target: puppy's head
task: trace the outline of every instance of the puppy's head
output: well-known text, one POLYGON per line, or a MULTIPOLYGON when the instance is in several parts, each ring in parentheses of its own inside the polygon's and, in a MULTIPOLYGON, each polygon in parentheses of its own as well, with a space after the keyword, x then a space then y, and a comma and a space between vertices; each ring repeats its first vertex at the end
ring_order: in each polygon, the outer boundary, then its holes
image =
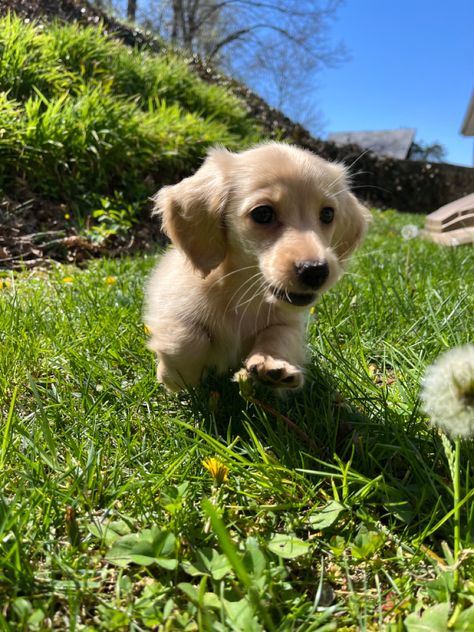
POLYGON ((302 307, 312 303, 342 275, 346 261, 361 241, 370 215, 349 190, 346 169, 340 165, 328 162, 305 150, 278 143, 268 143, 238 154, 219 149, 211 151, 203 165, 194 175, 171 187, 166 187, 157 194, 157 211, 162 214, 164 230, 177 247, 183 251, 195 268, 205 275, 225 260, 228 268, 259 269, 265 299, 269 302, 302 307))

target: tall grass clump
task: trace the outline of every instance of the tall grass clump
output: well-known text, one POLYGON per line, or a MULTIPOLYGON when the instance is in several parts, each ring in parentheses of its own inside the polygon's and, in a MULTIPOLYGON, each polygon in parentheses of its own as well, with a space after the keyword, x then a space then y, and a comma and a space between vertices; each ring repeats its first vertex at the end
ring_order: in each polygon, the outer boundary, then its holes
MULTIPOLYGON (((5 163, 12 164, 14 159, 18 156, 22 148, 22 137, 19 120, 21 115, 21 110, 18 103, 8 97, 5 92, 0 92, 0 164, 5 163)), ((0 165, 0 172, 2 168, 0 165)))
POLYGON ((90 190, 97 192, 124 191, 127 197, 143 197, 147 192, 144 181, 146 175, 154 175, 158 181, 172 178, 175 173, 184 172, 188 164, 196 162, 208 146, 221 141, 233 142, 231 137, 224 125, 208 122, 191 112, 185 113, 179 107, 160 104, 144 113, 132 100, 116 99, 113 94, 104 92, 101 87, 86 88, 74 100, 65 95, 61 98, 48 101, 39 95, 26 101, 23 110, 24 129, 23 138, 25 145, 22 158, 25 177, 30 180, 35 176, 41 189, 56 199, 64 197, 71 199, 90 190))
POLYGON ((138 50, 124 46, 111 39, 105 40, 100 27, 92 28, 82 28, 76 25, 60 26, 54 24, 51 30, 52 42, 55 54, 73 76, 78 74, 88 81, 97 82, 112 87, 114 91, 126 96, 135 97, 142 108, 147 109, 150 99, 179 104, 184 109, 226 124, 230 131, 244 137, 255 131, 242 102, 219 86, 205 83, 194 73, 190 71, 185 60, 179 57, 178 53, 164 48, 162 54, 158 55, 146 50, 138 50))
POLYGON ((248 118, 242 104, 219 87, 207 85, 194 75, 176 54, 154 54, 131 49, 107 36, 100 28, 82 28, 76 25, 51 25, 25 24, 19 18, 8 15, 0 20, 0 120, 4 122, 0 139, 2 158, 0 165, 0 186, 8 192, 14 191, 20 181, 29 191, 60 202, 76 203, 89 194, 112 196, 118 194, 128 201, 141 203, 162 183, 190 171, 197 166, 209 146, 218 143, 237 148, 258 139, 258 130, 248 118))
POLYGON ((10 15, 0 18, 0 90, 7 92, 10 98, 20 100, 28 98, 36 88, 46 95, 58 95, 69 89, 74 80, 73 74, 69 73, 55 53, 53 45, 54 41, 46 27, 42 27, 26 24, 19 18, 10 15))

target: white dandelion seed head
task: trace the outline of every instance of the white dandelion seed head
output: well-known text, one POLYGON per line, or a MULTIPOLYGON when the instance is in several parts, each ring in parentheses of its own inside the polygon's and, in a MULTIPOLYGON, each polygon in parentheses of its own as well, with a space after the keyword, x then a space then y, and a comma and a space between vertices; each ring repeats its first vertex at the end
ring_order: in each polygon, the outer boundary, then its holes
POLYGON ((423 381, 421 395, 424 410, 429 415, 431 422, 451 436, 466 438, 474 436, 474 344, 468 344, 450 350, 442 354, 427 370, 423 381))
POLYGON ((403 226, 401 230, 401 234, 403 238, 403 239, 408 240, 413 239, 417 237, 419 233, 419 230, 417 226, 412 224, 408 224, 404 226, 403 226))

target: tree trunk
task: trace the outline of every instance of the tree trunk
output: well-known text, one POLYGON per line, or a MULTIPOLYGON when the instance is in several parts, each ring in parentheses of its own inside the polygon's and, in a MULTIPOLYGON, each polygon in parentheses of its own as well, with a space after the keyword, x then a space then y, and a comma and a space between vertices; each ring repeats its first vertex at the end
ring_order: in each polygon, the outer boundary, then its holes
POLYGON ((127 19, 130 21, 135 22, 136 18, 137 2, 137 0, 127 0, 127 19))

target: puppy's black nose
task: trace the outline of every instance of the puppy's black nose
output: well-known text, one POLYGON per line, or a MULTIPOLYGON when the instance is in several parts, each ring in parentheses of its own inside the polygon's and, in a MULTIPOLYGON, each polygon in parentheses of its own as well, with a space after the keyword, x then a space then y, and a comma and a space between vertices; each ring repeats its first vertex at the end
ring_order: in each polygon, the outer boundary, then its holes
POLYGON ((305 261, 298 262, 295 266, 298 280, 311 289, 316 290, 322 286, 328 277, 329 273, 329 267, 326 261, 311 260, 305 261))

